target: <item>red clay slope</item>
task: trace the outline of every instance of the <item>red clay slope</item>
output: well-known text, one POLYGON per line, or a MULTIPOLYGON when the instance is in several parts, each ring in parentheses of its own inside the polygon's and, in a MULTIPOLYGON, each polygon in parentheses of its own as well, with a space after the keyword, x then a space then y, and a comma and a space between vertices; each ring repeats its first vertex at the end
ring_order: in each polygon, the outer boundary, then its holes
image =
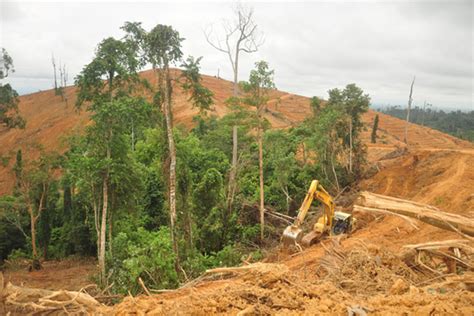
MULTIPOLYGON (((27 121, 27 125, 25 129, 0 130, 0 157, 3 163, 0 167, 0 195, 11 193, 14 181, 11 170, 14 163, 16 151, 21 148, 26 159, 36 158, 38 154, 37 144, 41 144, 48 150, 64 150, 64 140, 67 135, 81 131, 88 122, 88 114, 84 111, 79 112, 74 108, 76 87, 67 87, 66 91, 67 103, 59 96, 55 96, 53 90, 42 91, 20 97, 19 109, 21 114, 27 121)), ((310 114, 309 99, 305 97, 279 91, 273 91, 268 106, 268 110, 265 115, 274 128, 285 128, 297 124, 310 114)), ((420 148, 424 147, 440 149, 472 149, 473 145, 442 133, 410 123, 409 136, 409 143, 420 148)), ((404 121, 383 114, 379 114, 380 118, 380 144, 374 145, 369 144, 369 158, 375 158, 392 150, 396 146, 402 146, 404 121)), ((224 100, 232 95, 232 83, 215 77, 203 75, 203 84, 214 92, 215 104, 212 112, 219 116, 223 116, 230 111, 224 100)), ((199 112, 192 108, 187 96, 179 87, 175 87, 173 110, 175 124, 192 125, 192 118, 199 112)), ((370 111, 363 117, 368 127, 363 136, 368 143, 370 135, 370 130, 375 112, 370 111)), ((153 85, 157 82, 152 70, 141 72, 141 76, 149 80, 153 85)), ((179 75, 175 70, 174 75, 179 75)))

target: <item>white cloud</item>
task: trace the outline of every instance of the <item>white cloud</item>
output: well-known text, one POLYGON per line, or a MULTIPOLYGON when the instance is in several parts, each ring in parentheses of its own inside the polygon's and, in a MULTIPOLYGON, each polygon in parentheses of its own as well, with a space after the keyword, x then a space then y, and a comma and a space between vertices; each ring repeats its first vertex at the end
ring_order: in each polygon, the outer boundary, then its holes
MULTIPOLYGON (((370 94, 374 103, 405 104, 412 77, 417 76, 414 93, 415 102, 422 103, 425 99, 436 105, 473 109, 473 71, 472 48, 473 44, 472 5, 471 1, 398 1, 382 2, 368 1, 346 2, 338 1, 334 3, 324 2, 262 2, 251 4, 255 9, 255 17, 266 38, 265 44, 257 54, 242 56, 240 79, 246 78, 255 61, 265 58, 275 70, 275 81, 279 89, 310 96, 317 95, 325 97, 328 89, 354 82, 370 94)), ((147 30, 159 23, 172 25, 186 39, 183 45, 185 55, 203 56, 202 73, 216 75, 218 68, 222 77, 232 78, 231 68, 225 55, 216 51, 206 43, 202 31, 208 24, 218 22, 223 18, 231 18, 231 2, 119 2, 107 1, 102 3, 92 2, 73 3, 61 2, 49 3, 1 2, 0 46, 5 47, 13 57, 17 71, 9 80, 22 93, 51 88, 52 82, 51 53, 66 63, 69 70, 69 77, 73 78, 92 57, 97 43, 107 36, 121 37, 120 27, 126 21, 141 21, 147 30)))

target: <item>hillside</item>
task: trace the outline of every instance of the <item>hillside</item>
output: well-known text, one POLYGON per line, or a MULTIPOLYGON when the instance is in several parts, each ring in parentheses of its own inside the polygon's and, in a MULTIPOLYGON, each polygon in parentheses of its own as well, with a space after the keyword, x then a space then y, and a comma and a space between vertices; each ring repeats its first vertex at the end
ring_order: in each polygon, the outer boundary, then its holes
MULTIPOLYGON (((75 107, 75 86, 65 88, 67 103, 59 96, 55 95, 53 90, 42 91, 20 97, 19 109, 21 114, 27 121, 27 125, 24 130, 14 129, 0 131, 0 157, 3 163, 0 167, 0 194, 5 194, 11 192, 14 180, 11 171, 14 161, 14 157, 18 149, 22 149, 24 157, 36 158, 38 143, 49 150, 64 150, 64 139, 69 135, 81 131, 88 122, 88 114, 83 110, 78 112, 75 107)), ((310 115, 309 99, 305 97, 280 91, 274 91, 271 96, 265 115, 274 128, 284 128, 296 125, 310 115)), ((379 130, 380 141, 375 145, 369 143, 371 128, 375 112, 370 110, 363 118, 367 125, 367 129, 363 134, 363 138, 369 146, 369 159, 374 161, 398 147, 403 147, 404 122, 388 115, 378 113, 380 117, 379 130)), ((460 150, 473 149, 473 145, 467 142, 431 129, 414 124, 410 124, 409 133, 409 146, 415 148, 453 150, 460 150)), ((214 104, 212 113, 220 117, 230 112, 225 100, 232 95, 232 82, 210 76, 203 75, 203 84, 214 93, 214 104)), ((175 124, 183 124, 188 127, 192 126, 192 119, 199 112, 192 108, 185 95, 179 87, 174 87, 175 95, 173 109, 174 120, 175 124)), ((152 71, 148 70, 141 73, 142 77, 148 79, 153 85, 156 79, 152 71)))
MULTIPOLYGON (((376 314, 397 313, 401 308, 417 313, 472 314, 474 303, 473 293, 455 289, 429 290, 422 287, 427 278, 417 274, 405 277, 411 282, 402 296, 392 291, 397 277, 406 272, 394 254, 399 253, 404 245, 424 242, 460 238, 457 234, 444 231, 425 224, 419 224, 417 230, 398 217, 361 215, 358 219, 357 230, 351 238, 339 241, 328 240, 293 255, 275 248, 264 261, 271 265, 257 266, 255 271, 236 276, 220 275, 216 277, 201 278, 188 284, 184 288, 154 296, 126 297, 122 303, 111 308, 104 308, 103 314, 153 313, 158 314, 207 314, 211 313, 234 314, 245 311, 249 314, 269 313, 292 314, 347 314, 347 306, 364 306, 376 314), (344 276, 356 283, 343 286, 334 281, 335 276, 321 274, 321 266, 327 265, 331 261, 335 269, 344 269, 344 276), (374 278, 380 282, 375 289, 368 285, 374 278), (378 267, 380 260, 391 269, 378 267), (347 263, 335 260, 334 256, 344 259, 347 263)), ((367 127, 362 136, 368 148, 369 164, 378 171, 359 183, 360 189, 431 204, 445 211, 472 217, 474 208, 474 145, 426 127, 410 124, 408 132, 408 149, 403 151, 404 121, 381 113, 370 111, 362 117, 367 127), (376 113, 380 118, 377 144, 370 144, 370 130, 376 113)), ((86 111, 78 112, 75 108, 75 88, 66 88, 67 105, 52 89, 20 97, 19 109, 27 122, 26 130, 0 130, 0 155, 7 164, 0 167, 0 195, 11 191, 14 180, 11 170, 16 151, 21 148, 26 157, 35 158, 38 152, 36 144, 40 144, 50 150, 65 150, 63 139, 68 135, 82 130, 89 122, 86 111)), ((265 116, 275 128, 285 128, 296 125, 311 113, 308 98, 274 90, 265 116)), ((213 91, 215 96, 214 114, 221 117, 230 111, 224 102, 232 94, 232 82, 209 76, 203 76, 203 84, 213 91)), ((175 86, 174 117, 175 124, 184 124, 188 129, 197 110, 192 108, 181 90, 175 86)), ((42 272, 34 272, 25 284, 33 286, 43 285, 54 289, 54 284, 46 284, 42 272)), ((141 75, 154 83, 153 71, 145 71, 141 75)), ((61 286, 74 290, 80 289, 62 282, 61 286)), ((50 278, 61 273, 52 270, 50 278)), ((82 270, 93 270, 93 266, 88 266, 82 270)), ((70 268, 67 278, 72 277, 70 268)), ((18 282, 23 279, 11 277, 18 282)))

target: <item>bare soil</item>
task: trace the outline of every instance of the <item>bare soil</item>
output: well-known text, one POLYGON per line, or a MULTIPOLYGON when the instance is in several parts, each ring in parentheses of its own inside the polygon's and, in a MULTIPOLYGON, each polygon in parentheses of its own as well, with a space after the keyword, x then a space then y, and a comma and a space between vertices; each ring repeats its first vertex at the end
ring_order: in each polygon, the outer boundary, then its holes
POLYGON ((97 267, 95 258, 84 258, 80 259, 67 259, 60 261, 46 261, 42 262, 42 270, 34 271, 29 272, 27 264, 13 268, 7 269, 4 273, 5 283, 10 282, 16 285, 34 288, 39 288, 51 290, 63 290, 78 291, 88 285, 93 284, 93 277, 96 273, 97 267))

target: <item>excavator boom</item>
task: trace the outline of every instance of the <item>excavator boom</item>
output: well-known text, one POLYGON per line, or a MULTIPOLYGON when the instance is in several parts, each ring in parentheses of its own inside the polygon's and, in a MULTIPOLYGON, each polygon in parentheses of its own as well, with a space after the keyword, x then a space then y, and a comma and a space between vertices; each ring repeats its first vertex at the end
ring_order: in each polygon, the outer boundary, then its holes
POLYGON ((294 223, 286 228, 283 233, 282 238, 283 244, 287 246, 295 244, 303 244, 303 246, 309 246, 319 239, 324 234, 337 234, 350 232, 352 229, 352 216, 353 215, 341 212, 335 212, 335 205, 333 199, 317 180, 313 180, 302 204, 299 210, 298 215, 294 223), (309 234, 304 235, 301 227, 315 198, 323 204, 324 208, 323 214, 319 218, 312 230, 309 234))

